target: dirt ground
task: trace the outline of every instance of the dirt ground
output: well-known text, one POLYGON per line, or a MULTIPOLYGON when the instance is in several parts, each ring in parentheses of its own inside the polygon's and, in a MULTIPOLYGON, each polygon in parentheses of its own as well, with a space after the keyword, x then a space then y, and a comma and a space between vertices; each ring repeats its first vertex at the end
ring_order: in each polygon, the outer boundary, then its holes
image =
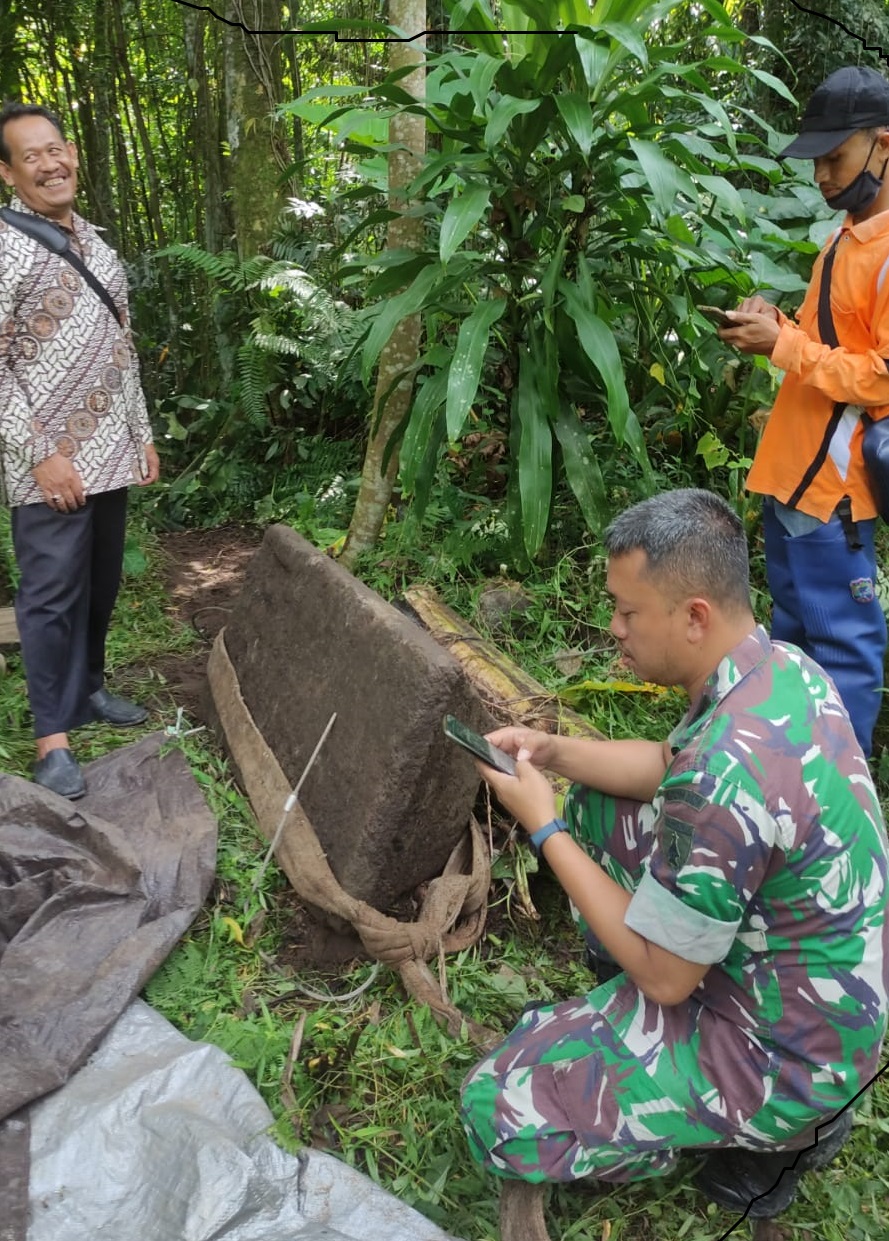
POLYGON ((262 531, 255 527, 230 525, 214 529, 170 532, 161 536, 164 565, 164 578, 172 610, 182 624, 192 626, 202 640, 200 645, 184 655, 169 654, 155 665, 156 672, 162 674, 172 697, 190 720, 204 721, 203 702, 206 680, 206 662, 210 647, 237 598, 247 566, 262 539, 262 531))

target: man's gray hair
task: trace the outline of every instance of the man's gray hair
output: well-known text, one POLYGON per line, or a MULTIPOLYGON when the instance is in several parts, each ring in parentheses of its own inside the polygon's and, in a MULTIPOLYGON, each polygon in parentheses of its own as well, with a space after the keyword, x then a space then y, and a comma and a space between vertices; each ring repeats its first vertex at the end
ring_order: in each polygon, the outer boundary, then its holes
POLYGON ((721 497, 703 489, 681 489, 658 494, 627 509, 608 526, 603 535, 604 547, 610 557, 617 557, 640 549, 646 554, 648 574, 673 598, 699 596, 711 600, 729 612, 750 611, 749 565, 746 535, 741 520, 721 497))

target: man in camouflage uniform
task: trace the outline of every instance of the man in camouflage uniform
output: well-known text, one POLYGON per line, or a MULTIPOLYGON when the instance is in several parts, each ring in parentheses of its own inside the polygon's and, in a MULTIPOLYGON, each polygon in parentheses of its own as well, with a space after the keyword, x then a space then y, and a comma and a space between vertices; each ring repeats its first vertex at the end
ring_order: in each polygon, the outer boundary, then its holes
POLYGON ((463 1086, 463 1114, 473 1154, 495 1174, 530 1181, 629 1180, 667 1172, 683 1148, 748 1148, 711 1157, 701 1181, 723 1205, 742 1207, 762 1195, 759 1214, 775 1214, 792 1196, 795 1172, 769 1197, 784 1164, 773 1152, 809 1146, 819 1123, 839 1113, 874 1075, 887 1022, 889 939, 886 830, 865 759, 836 691, 820 667, 794 647, 771 642, 750 609, 746 541, 740 521, 721 499, 703 490, 657 495, 622 514, 605 532, 613 632, 629 665, 644 679, 686 688, 691 706, 666 742, 590 741, 507 727, 489 738, 518 759, 516 777, 478 768, 560 879, 604 982, 586 996, 526 1011, 506 1041, 474 1069, 463 1086), (575 780, 559 819, 553 790, 540 767, 575 780))

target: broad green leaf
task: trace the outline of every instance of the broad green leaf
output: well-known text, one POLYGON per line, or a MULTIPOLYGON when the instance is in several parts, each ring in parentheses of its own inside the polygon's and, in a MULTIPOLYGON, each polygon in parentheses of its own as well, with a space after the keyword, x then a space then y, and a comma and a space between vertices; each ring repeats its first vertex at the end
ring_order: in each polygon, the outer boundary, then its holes
POLYGON ((358 85, 351 86, 347 85, 324 85, 311 88, 300 95, 296 100, 280 105, 278 112, 285 114, 295 113, 300 116, 300 109, 303 104, 319 98, 347 98, 359 95, 367 95, 368 91, 366 86, 358 85))
POLYGON ((390 134, 388 114, 362 107, 348 110, 327 125, 338 140, 350 140, 385 151, 385 145, 390 134))
POLYGON ((539 30, 551 30, 559 24, 559 5, 551 3, 545 4, 538 0, 503 0, 502 7, 505 26, 510 27, 514 24, 516 29, 525 30, 531 29, 532 23, 539 30))
POLYGON ((445 213, 440 232, 439 252, 441 261, 446 264, 485 213, 489 204, 491 191, 490 186, 478 185, 469 185, 462 194, 451 198, 445 213))
POLYGON ((629 23, 643 17, 649 24, 675 7, 675 0, 596 0, 590 19, 593 24, 598 25, 613 20, 618 20, 629 23))
POLYGON ((742 169, 758 171, 773 179, 776 175, 780 175, 781 168, 779 162, 775 159, 758 156, 746 152, 738 154, 737 160, 738 164, 742 169))
POLYGON ((559 7, 566 25, 571 24, 582 25, 587 23, 590 18, 590 6, 588 0, 561 0, 559 7))
POLYGON ((690 177, 666 158, 656 143, 629 137, 629 143, 643 171, 646 180, 652 191, 656 204, 664 215, 672 214, 678 196, 683 193, 694 202, 697 198, 694 184, 690 177))
POLYGON ((442 273, 441 265, 433 263, 423 269, 405 291, 386 302, 378 312, 374 307, 372 325, 362 351, 362 379, 367 384, 374 366, 397 325, 405 318, 421 310, 442 273))
POLYGON ((600 22, 598 28, 606 32, 640 62, 643 66, 647 67, 648 61, 648 54, 640 31, 623 22, 600 22))
MULTIPOLYGON (((731 23, 731 19, 724 5, 717 0, 699 0, 701 7, 705 9, 715 21, 729 27, 731 23)), ((741 36, 747 38, 753 38, 756 42, 756 36, 741 36)))
POLYGON ((595 531, 607 520, 608 510, 605 488, 598 462, 592 452, 588 437, 574 409, 562 402, 553 419, 553 428, 561 449, 567 478, 589 529, 595 531))
POLYGON ((512 96, 504 96, 499 99, 494 108, 485 130, 484 143, 487 148, 497 147, 515 116, 535 111, 542 104, 542 99, 523 99, 512 96))
POLYGON ((497 30, 497 25, 487 0, 457 0, 450 12, 449 21, 450 32, 459 34, 460 42, 483 50, 495 57, 502 51, 502 36, 497 30))
POLYGON ((596 93, 603 82, 603 76, 609 57, 609 49, 594 30, 582 33, 578 32, 574 35, 575 44, 587 86, 596 93))
POLYGON ((750 255, 749 263, 757 290, 779 290, 785 292, 797 292, 806 287, 806 281, 787 268, 780 267, 764 254, 756 251, 750 255))
POLYGON ((481 116, 485 114, 487 101, 496 75, 505 63, 503 59, 483 54, 477 55, 469 76, 469 84, 476 111, 481 116))
POLYGON ((676 240, 685 245, 694 246, 697 244, 696 238, 681 215, 671 215, 665 221, 664 226, 667 233, 676 240))
POLYGON ((769 86, 784 99, 795 107, 797 104, 797 100, 788 87, 775 76, 763 70, 751 67, 749 71, 760 81, 769 86))
POLYGON ((576 93, 558 93, 555 98, 556 106, 566 125, 571 136, 577 144, 584 156, 588 156, 593 144, 594 132, 592 110, 588 99, 576 93))
POLYGON ((708 470, 712 470, 723 465, 728 461, 730 454, 729 450, 719 437, 712 431, 707 431, 699 440, 696 447, 696 454, 702 457, 708 470))
POLYGON ((694 96, 704 109, 716 120, 732 151, 736 150, 736 139, 733 125, 727 111, 721 102, 710 97, 705 94, 699 93, 694 96))
POLYGON ((450 440, 457 440, 477 392, 481 369, 488 343, 490 328, 502 315, 506 306, 506 300, 497 298, 478 302, 469 315, 461 322, 453 357, 448 373, 446 412, 447 435, 450 440))
MULTIPOLYGON (((509 35, 517 34, 521 35, 531 27, 531 20, 523 4, 512 2, 512 0, 501 0, 500 6, 501 12, 501 28, 509 35)), ((524 53, 523 39, 516 48, 514 41, 509 39, 510 50, 520 52, 519 60, 524 53)))
POLYGON ((613 335, 608 325, 593 312, 588 303, 584 301, 576 285, 563 281, 560 286, 565 298, 565 308, 575 325, 580 343, 586 355, 604 381, 608 398, 608 419, 618 443, 625 441, 629 411, 629 401, 619 352, 613 335))
POLYGON ((480 168, 484 174, 489 166, 489 156, 487 152, 481 151, 473 153, 462 152, 458 155, 451 151, 438 156, 427 156, 428 161, 407 188, 407 197, 416 198, 421 190, 425 190, 429 193, 441 193, 458 183, 457 172, 466 180, 480 168))
POLYGON ((568 211, 579 214, 585 210, 587 204, 583 196, 579 195, 570 195, 560 201, 562 209, 568 211))
POLYGON ((416 391, 409 421, 404 434, 400 455, 400 474, 405 494, 412 494, 416 488, 417 479, 426 456, 429 440, 438 414, 445 402, 447 394, 448 370, 444 367, 425 379, 416 391))
POLYGON ((512 406, 513 416, 517 419, 520 433, 518 456, 518 485, 520 500, 523 543, 529 557, 535 556, 542 543, 547 528, 552 491, 552 434, 546 412, 556 398, 555 392, 549 390, 545 370, 536 348, 523 352, 520 362, 518 381, 512 406))
POLYGON ((697 179, 700 184, 711 193, 720 205, 742 223, 747 223, 747 214, 745 204, 738 190, 724 177, 707 175, 698 175, 697 179))
POLYGON ((540 282, 542 298, 544 321, 548 330, 553 331, 552 312, 556 292, 562 273, 565 252, 568 239, 568 227, 562 231, 553 256, 540 282))
POLYGON ((473 23, 483 22, 486 27, 492 31, 496 29, 496 25, 492 11, 486 0, 457 0, 451 11, 450 18, 451 30, 458 30, 463 22, 471 19, 473 23))
POLYGON ((303 97, 281 106, 279 112, 299 117, 300 119, 319 126, 324 126, 328 118, 341 109, 341 104, 334 107, 329 103, 309 101, 303 97))

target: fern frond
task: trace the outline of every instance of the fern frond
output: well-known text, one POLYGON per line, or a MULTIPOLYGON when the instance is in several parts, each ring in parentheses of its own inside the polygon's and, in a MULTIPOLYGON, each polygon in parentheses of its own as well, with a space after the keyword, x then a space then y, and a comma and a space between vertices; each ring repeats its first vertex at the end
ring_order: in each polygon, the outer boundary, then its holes
POLYGON ((235 251, 225 251, 218 253, 211 253, 192 243, 176 243, 158 252, 159 256, 172 258, 197 271, 215 282, 223 284, 230 289, 240 287, 238 274, 241 263, 235 251))
POLYGON ((266 426, 268 421, 267 396, 268 381, 266 356, 255 344, 251 337, 237 350, 237 367, 241 405, 248 420, 254 428, 261 429, 266 426))
POLYGON ((289 337, 271 333, 255 331, 251 338, 254 344, 262 351, 278 355, 299 355, 304 353, 301 343, 289 337))

